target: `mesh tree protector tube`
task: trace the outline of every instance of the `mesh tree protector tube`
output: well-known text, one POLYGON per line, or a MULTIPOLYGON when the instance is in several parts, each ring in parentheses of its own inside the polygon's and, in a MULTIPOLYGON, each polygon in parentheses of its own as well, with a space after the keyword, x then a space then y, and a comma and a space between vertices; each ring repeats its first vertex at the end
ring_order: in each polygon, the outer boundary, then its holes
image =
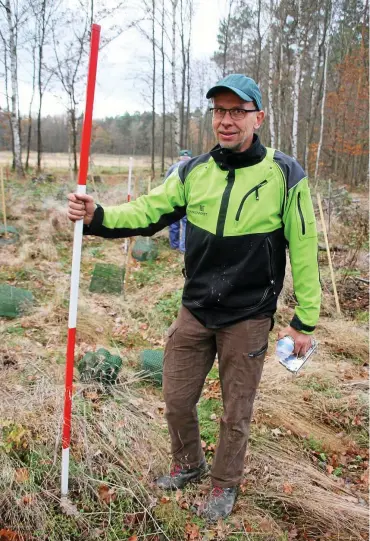
MULTIPOLYGON (((62 443, 61 495, 65 497, 68 493, 69 459, 71 428, 72 392, 77 313, 77 308, 82 241, 83 225, 83 220, 75 221, 74 233, 72 263, 70 296, 66 364, 65 391, 63 424, 62 443)), ((91 37, 85 111, 81 142, 80 161, 77 194, 86 194, 86 185, 91 137, 93 108, 99 47, 100 35, 100 25, 93 24, 91 30, 91 37)))

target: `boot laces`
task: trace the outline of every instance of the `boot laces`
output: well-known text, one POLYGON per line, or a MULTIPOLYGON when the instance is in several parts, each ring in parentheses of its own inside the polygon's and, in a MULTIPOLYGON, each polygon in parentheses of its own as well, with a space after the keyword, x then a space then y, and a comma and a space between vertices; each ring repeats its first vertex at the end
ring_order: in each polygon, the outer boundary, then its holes
POLYGON ((215 486, 212 490, 211 495, 212 493, 212 496, 216 497, 216 498, 221 496, 222 494, 223 496, 224 491, 221 487, 215 486))

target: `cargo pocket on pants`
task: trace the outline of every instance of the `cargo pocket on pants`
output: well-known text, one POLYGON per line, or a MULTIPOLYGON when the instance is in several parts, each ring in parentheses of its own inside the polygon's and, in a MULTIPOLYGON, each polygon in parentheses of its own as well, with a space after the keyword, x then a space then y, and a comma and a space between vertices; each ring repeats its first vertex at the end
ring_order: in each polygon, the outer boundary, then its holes
POLYGON ((248 353, 248 357, 253 358, 259 357, 260 356, 266 352, 268 348, 268 343, 266 343, 263 347, 256 351, 255 351, 248 353))

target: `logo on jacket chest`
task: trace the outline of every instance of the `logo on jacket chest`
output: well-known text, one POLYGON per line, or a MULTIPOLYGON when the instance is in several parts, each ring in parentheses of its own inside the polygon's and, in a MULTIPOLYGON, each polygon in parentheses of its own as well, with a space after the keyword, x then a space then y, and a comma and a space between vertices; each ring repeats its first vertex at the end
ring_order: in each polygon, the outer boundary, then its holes
POLYGON ((205 205, 201 204, 199 205, 193 207, 195 208, 187 208, 187 214, 195 214, 205 216, 209 213, 205 212, 205 205))

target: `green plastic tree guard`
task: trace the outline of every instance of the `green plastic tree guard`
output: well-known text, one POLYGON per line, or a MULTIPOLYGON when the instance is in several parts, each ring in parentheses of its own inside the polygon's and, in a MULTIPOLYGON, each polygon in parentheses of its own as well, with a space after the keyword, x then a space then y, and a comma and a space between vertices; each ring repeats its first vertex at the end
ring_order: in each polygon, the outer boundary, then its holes
POLYGON ((132 257, 139 261, 151 261, 155 260, 158 256, 158 249, 157 245, 154 240, 147 237, 141 237, 136 240, 132 250, 132 257))
POLYGON ((140 355, 141 363, 142 368, 148 376, 156 382, 162 385, 163 365, 163 360, 164 354, 163 350, 143 350, 140 355))
POLYGON ((0 245, 5 245, 14 244, 18 242, 19 238, 19 234, 18 230, 14 227, 9 225, 7 225, 6 230, 4 225, 0 225, 0 245))
POLYGON ((95 266, 89 288, 90 292, 102 293, 121 294, 123 290, 125 270, 124 268, 113 264, 97 263, 95 266))
POLYGON ((21 288, 17 288, 8 284, 0 284, 0 316, 2 317, 15 318, 23 315, 29 311, 33 305, 34 301, 33 294, 29 291, 21 288))
POLYGON ((112 355, 107 349, 101 348, 95 352, 87 352, 79 362, 77 367, 80 373, 81 381, 85 382, 94 381, 98 381, 106 385, 113 385, 117 381, 118 373, 122 365, 122 359, 117 355, 112 355))

